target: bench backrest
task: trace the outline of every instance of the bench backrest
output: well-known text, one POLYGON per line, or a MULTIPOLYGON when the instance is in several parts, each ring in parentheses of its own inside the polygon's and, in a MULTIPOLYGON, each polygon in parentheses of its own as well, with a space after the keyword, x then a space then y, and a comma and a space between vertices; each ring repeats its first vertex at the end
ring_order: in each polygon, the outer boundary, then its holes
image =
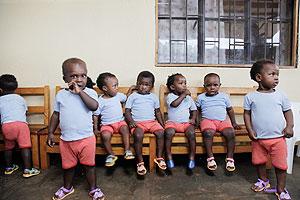
MULTIPOLYGON (((226 93, 230 96, 235 114, 236 115, 242 115, 244 110, 241 102, 243 98, 246 94, 250 92, 255 91, 256 87, 222 87, 221 86, 220 91, 226 93), (238 103, 233 99, 237 97, 242 97, 238 103)), ((160 88, 159 96, 160 100, 160 106, 163 116, 167 116, 168 109, 166 103, 166 96, 168 95, 169 91, 166 85, 161 85, 160 88)), ((191 97, 195 100, 196 100, 197 96, 205 91, 204 87, 190 87, 187 89, 189 89, 191 93, 191 97)))
MULTIPOLYGON (((46 127, 49 123, 50 109, 50 103, 49 105, 50 99, 50 90, 49 86, 45 86, 43 87, 21 87, 16 89, 16 94, 18 94, 25 98, 26 100, 26 97, 42 98, 43 104, 44 105, 32 105, 27 102, 28 106, 28 110, 27 114, 30 116, 35 115, 42 115, 43 117, 43 121, 42 125, 46 125, 46 127)), ((29 122, 29 124, 36 124, 33 122, 29 122)))

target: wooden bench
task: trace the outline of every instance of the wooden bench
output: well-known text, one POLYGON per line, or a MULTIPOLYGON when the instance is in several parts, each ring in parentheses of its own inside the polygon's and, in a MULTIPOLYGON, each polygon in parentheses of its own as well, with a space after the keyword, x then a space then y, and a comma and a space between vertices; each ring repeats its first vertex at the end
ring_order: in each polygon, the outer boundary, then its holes
MULTIPOLYGON (((37 168, 41 167, 40 166, 39 143, 39 139, 38 132, 42 129, 47 127, 49 122, 49 115, 50 113, 49 108, 50 108, 49 104, 50 98, 49 100, 50 92, 49 86, 45 86, 43 87, 25 87, 17 88, 16 93, 22 96, 26 99, 27 98, 34 98, 34 105, 31 105, 27 100, 28 108, 27 115, 29 120, 28 121, 27 119, 30 130, 32 146, 32 156, 33 166, 37 168), (33 117, 38 118, 34 120, 39 119, 39 123, 33 120, 31 122, 30 118, 35 118, 33 117), (36 105, 38 101, 42 101, 44 105, 36 105), (41 117, 42 115, 42 119, 41 121, 41 117)), ((0 134, 0 151, 4 151, 4 145, 3 136, 4 135, 0 134)))
MULTIPOLYGON (((246 94, 255 90, 255 88, 247 88, 225 87, 221 87, 220 91, 227 93, 229 95, 233 105, 234 112, 236 117, 238 116, 242 117, 244 109, 241 102, 246 94), (233 97, 240 97, 240 99, 233 101, 233 97), (240 100, 240 102, 236 106, 235 101, 240 100)), ((242 129, 235 131, 236 136, 235 138, 236 142, 235 153, 251 152, 251 141, 248 136, 244 125, 243 126, 243 120, 241 125, 242 129)), ((189 152, 188 143, 184 133, 176 133, 173 139, 172 144, 171 150, 173 154, 186 154, 189 152)), ((213 153, 225 153, 227 152, 225 140, 220 134, 216 134, 214 138, 213 147, 213 153)), ((169 92, 167 87, 161 84, 160 89, 160 107, 164 117, 166 120, 167 114, 167 107, 165 99, 169 92)), ((199 129, 197 127, 196 132, 196 153, 199 154, 205 153, 205 149, 202 135, 199 129)), ((191 87, 187 89, 189 89, 191 93, 192 98, 196 101, 197 96, 205 91, 203 87, 191 87)), ((240 119, 238 122, 242 120, 240 119)))
MULTIPOLYGON (((49 147, 46 145, 48 130, 44 130, 40 133, 39 142, 40 146, 41 164, 41 168, 44 169, 48 168, 50 164, 49 159, 49 154, 52 153, 59 153, 59 146, 60 136, 61 134, 59 128, 55 131, 55 145, 53 148, 49 147)), ((152 162, 155 157, 155 150, 153 151, 149 150, 152 149, 149 147, 156 148, 156 144, 155 135, 146 133, 144 136, 143 145, 143 155, 148 155, 149 157, 149 164, 150 172, 154 167, 154 162, 152 162)), ((122 138, 120 134, 114 134, 111 141, 112 147, 113 152, 117 155, 123 155, 124 153, 122 138)), ((100 135, 96 135, 97 140, 96 145, 96 154, 99 155, 105 155, 107 154, 101 141, 101 139, 100 135)), ((128 90, 129 87, 119 87, 119 92, 126 94, 128 90)), ((98 94, 102 94, 102 91, 95 87, 94 89, 96 90, 98 94)), ((57 92, 62 88, 58 86, 57 86, 56 88, 56 92, 57 92)), ((131 136, 130 141, 131 146, 132 146, 133 142, 133 138, 131 136)), ((135 150, 131 147, 133 152, 135 150)))

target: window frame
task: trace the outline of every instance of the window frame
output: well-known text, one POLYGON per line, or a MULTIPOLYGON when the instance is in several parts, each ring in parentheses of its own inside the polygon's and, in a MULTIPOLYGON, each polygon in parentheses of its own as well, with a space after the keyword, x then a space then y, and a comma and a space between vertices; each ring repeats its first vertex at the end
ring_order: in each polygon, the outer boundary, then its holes
MULTIPOLYGON (((158 63, 158 27, 158 0, 155 0, 155 66, 158 67, 212 67, 233 68, 249 68, 253 65, 251 64, 211 64, 189 63, 158 63)), ((297 58, 298 36, 298 27, 299 7, 299 0, 294 0, 293 13, 293 18, 291 37, 292 37, 291 46, 291 65, 285 66, 287 65, 280 65, 279 67, 283 69, 293 69, 297 68, 297 58)))

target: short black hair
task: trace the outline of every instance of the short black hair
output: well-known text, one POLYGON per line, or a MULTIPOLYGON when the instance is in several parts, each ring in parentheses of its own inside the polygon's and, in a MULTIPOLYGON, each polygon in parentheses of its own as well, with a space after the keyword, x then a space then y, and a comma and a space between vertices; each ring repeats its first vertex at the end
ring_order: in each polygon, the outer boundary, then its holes
POLYGON ((113 77, 115 78, 117 77, 113 74, 108 72, 106 72, 99 74, 99 75, 96 81, 97 85, 97 86, 101 91, 103 87, 104 86, 106 85, 105 81, 109 78, 113 77))
POLYGON ((0 88, 4 91, 13 91, 17 89, 18 87, 18 83, 14 75, 8 74, 4 74, 0 76, 0 88))
POLYGON ((93 89, 93 87, 95 84, 91 78, 89 77, 87 77, 87 80, 86 87, 89 88, 93 89))
POLYGON ((152 80, 152 87, 154 85, 155 79, 154 75, 150 72, 148 71, 143 71, 139 73, 137 79, 137 83, 140 79, 145 78, 151 78, 152 80))
POLYGON ((75 63, 80 64, 82 64, 86 66, 86 63, 82 60, 78 58, 70 58, 66 60, 65 60, 62 65, 62 72, 65 77, 67 71, 66 67, 71 64, 77 64, 75 63))
POLYGON ((173 85, 175 81, 177 75, 178 76, 183 76, 183 75, 179 73, 175 73, 175 74, 170 75, 167 80, 167 84, 166 82, 167 88, 170 90, 168 91, 173 91, 171 89, 171 85, 173 85))
POLYGON ((260 60, 254 63, 251 68, 250 72, 250 76, 252 80, 256 81, 256 75, 261 72, 261 69, 262 71, 264 65, 267 64, 275 64, 274 61, 267 59, 262 59, 264 60, 260 60))
POLYGON ((206 74, 204 78, 204 83, 206 79, 212 77, 216 76, 214 77, 218 77, 219 81, 220 80, 220 76, 218 74, 214 73, 210 73, 206 74))

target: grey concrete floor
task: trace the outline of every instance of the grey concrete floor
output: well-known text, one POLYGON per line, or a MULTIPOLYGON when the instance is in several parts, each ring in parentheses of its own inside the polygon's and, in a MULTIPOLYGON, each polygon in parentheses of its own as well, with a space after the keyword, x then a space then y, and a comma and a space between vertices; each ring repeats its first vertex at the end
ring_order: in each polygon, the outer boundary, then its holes
MULTIPOLYGON (((187 160, 187 156, 176 156, 174 160, 177 165, 175 169, 170 173, 163 173, 159 172, 149 173, 143 178, 137 177, 135 172, 134 161, 125 161, 120 157, 115 168, 108 170, 103 167, 104 163, 104 156, 97 156, 97 167, 96 169, 98 184, 105 194, 107 200, 156 200, 207 199, 224 199, 228 200, 239 199, 276 199, 276 196, 272 194, 255 193, 250 190, 251 184, 257 180, 255 169, 251 164, 251 154, 236 154, 235 157, 237 168, 235 172, 231 174, 226 173, 224 169, 224 155, 217 155, 216 160, 218 164, 218 170, 213 174, 209 174, 205 169, 204 157, 200 156, 197 157, 197 168, 191 173, 184 168, 187 160)), ((3 175, 3 170, 1 171, 0 180, 1 185, 0 190, 0 199, 19 200, 29 200, 50 199, 55 191, 63 184, 59 158, 55 155, 52 159, 52 166, 47 170, 42 170, 41 175, 27 179, 22 178, 21 169, 12 175, 7 176, 3 175)), ((300 200, 300 158, 295 157, 294 162, 293 174, 287 176, 287 187, 293 199, 300 200)), ((89 199, 88 194, 88 186, 81 168, 78 167, 74 181, 75 193, 64 199, 89 199)), ((276 182, 274 170, 268 171, 271 182, 274 187, 276 182)), ((3 169, 3 156, 0 156, 1 166, 3 169)))

